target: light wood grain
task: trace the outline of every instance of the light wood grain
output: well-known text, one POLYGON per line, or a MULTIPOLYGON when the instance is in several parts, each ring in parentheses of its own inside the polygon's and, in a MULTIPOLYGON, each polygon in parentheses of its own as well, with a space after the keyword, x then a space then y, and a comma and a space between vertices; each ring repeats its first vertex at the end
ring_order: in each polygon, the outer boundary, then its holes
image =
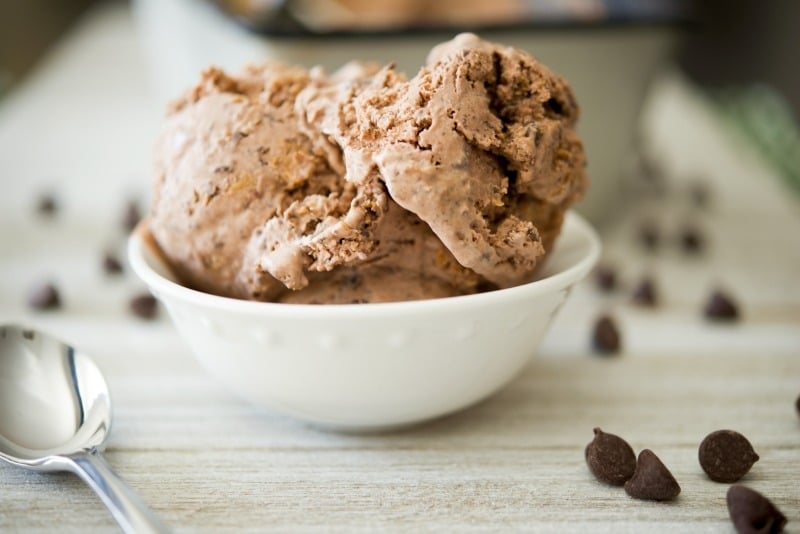
MULTIPOLYGON (((727 531, 728 520, 724 500, 727 485, 711 482, 702 474, 697 461, 697 447, 706 433, 719 428, 735 428, 750 437, 761 458, 744 482, 770 496, 793 522, 800 520, 796 481, 800 478, 800 421, 793 409, 800 373, 800 359, 792 355, 728 354, 723 361, 714 356, 686 354, 646 358, 537 360, 510 386, 490 400, 464 412, 405 431, 369 436, 331 434, 280 418, 256 413, 216 388, 187 364, 187 376, 161 376, 161 381, 174 387, 152 387, 151 376, 160 372, 157 360, 144 361, 136 376, 110 376, 122 408, 107 454, 110 462, 179 531, 243 530, 324 530, 417 529, 430 530, 503 529, 578 532, 590 527, 595 531, 633 531, 674 526, 683 531, 727 531), (671 469, 684 490, 677 502, 668 505, 632 501, 621 489, 597 484, 584 465, 583 450, 595 425, 626 437, 635 449, 652 448, 671 469)), ((70 477, 32 474, 4 466, 0 470, 0 529, 49 528, 55 521, 63 528, 108 527, 110 520, 93 495, 70 477)))

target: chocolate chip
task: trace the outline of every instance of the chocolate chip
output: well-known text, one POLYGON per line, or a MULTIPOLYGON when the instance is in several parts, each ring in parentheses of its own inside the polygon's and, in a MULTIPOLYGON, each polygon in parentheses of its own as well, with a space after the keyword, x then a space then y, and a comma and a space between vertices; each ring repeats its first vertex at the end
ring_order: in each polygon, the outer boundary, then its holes
POLYGON ((614 485, 622 485, 633 476, 636 468, 636 456, 630 445, 623 439, 616 435, 604 432, 599 428, 594 428, 595 437, 587 446, 585 450, 585 456, 589 469, 599 481, 614 485))
POLYGON ((715 321, 736 321, 739 317, 738 307, 731 297, 719 290, 714 290, 710 296, 704 308, 704 314, 706 318, 715 321))
POLYGON ((131 233, 141 219, 141 214, 138 205, 135 201, 129 201, 126 206, 123 214, 122 221, 123 226, 126 231, 131 233))
POLYGON ((601 291, 606 292, 610 292, 614 290, 617 284, 616 271, 611 267, 607 265, 600 265, 595 269, 594 278, 597 288, 601 291))
POLYGON ((619 352, 621 344, 620 335, 619 331, 612 317, 605 315, 599 318, 595 324, 592 341, 595 351, 602 354, 613 354, 619 352))
POLYGON ((653 307, 657 306, 658 302, 657 292, 655 288, 655 284, 652 278, 646 277, 640 283, 634 291, 632 297, 632 302, 638 305, 648 307, 653 307))
POLYGON ((681 490, 679 485, 669 470, 651 450, 645 449, 640 452, 633 476, 625 483, 624 488, 627 494, 637 499, 661 501, 671 500, 678 496, 681 490))
POLYGON ((61 307, 60 295, 56 287, 51 283, 41 283, 32 287, 28 294, 27 300, 29 307, 39 310, 54 309, 61 307))
POLYGON ((141 294, 131 298, 129 305, 132 312, 137 316, 144 319, 154 319, 157 315, 158 310, 157 301, 151 294, 141 294))
POLYGON ((699 254, 703 251, 705 243, 702 235, 696 227, 688 226, 682 230, 680 237, 680 241, 682 249, 686 254, 693 255, 699 254))
POLYGON ((727 492, 726 500, 730 516, 736 530, 740 534, 776 534, 781 532, 787 521, 786 517, 782 514, 774 504, 761 494, 745 486, 739 485, 732 485, 727 492))
POLYGON ((362 285, 363 281, 363 276, 356 272, 351 272, 345 276, 343 281, 345 286, 352 289, 357 289, 362 285))
POLYGON ((656 225, 651 221, 647 221, 642 223, 638 231, 638 240, 644 249, 651 252, 656 250, 660 243, 660 233, 656 225))
POLYGON ((122 265, 118 258, 114 255, 110 253, 105 253, 103 258, 102 265, 103 269, 106 274, 113 275, 120 274, 123 269, 122 265))
POLYGON ((735 482, 745 475, 759 458, 747 438, 737 432, 730 430, 719 430, 709 434, 701 443, 699 447, 699 461, 702 468, 711 479, 718 482, 729 483, 735 482))
POLYGON ((47 193, 43 193, 39 198, 37 202, 36 210, 40 215, 48 217, 53 216, 57 212, 58 208, 57 202, 53 194, 47 193))

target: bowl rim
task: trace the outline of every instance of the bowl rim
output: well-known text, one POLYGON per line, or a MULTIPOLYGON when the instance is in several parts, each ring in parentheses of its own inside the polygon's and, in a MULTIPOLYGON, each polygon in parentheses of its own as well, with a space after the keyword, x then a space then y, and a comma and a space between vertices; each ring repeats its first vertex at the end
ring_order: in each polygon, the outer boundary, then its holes
POLYGON ((526 299, 559 290, 579 281, 595 266, 601 255, 601 242, 595 229, 579 214, 571 210, 566 215, 562 228, 562 236, 566 228, 582 234, 588 243, 587 251, 580 259, 559 272, 518 286, 475 294, 410 301, 360 304, 295 304, 255 301, 227 297, 204 292, 184 286, 161 275, 150 264, 142 251, 148 246, 141 234, 147 218, 129 235, 127 244, 128 260, 133 270, 157 297, 167 297, 198 306, 233 312, 285 317, 333 318, 384 315, 413 315, 419 312, 468 307, 482 307, 500 301, 510 301, 522 298, 526 299))

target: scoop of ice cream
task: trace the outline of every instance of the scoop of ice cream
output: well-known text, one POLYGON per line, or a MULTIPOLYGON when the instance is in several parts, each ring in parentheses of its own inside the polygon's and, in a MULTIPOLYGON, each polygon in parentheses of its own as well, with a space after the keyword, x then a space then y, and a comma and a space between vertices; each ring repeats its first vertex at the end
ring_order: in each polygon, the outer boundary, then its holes
POLYGON ((588 184, 585 173, 586 162, 582 144, 575 128, 579 114, 579 108, 568 83, 524 51, 488 42, 470 33, 462 33, 452 40, 439 45, 432 50, 428 58, 429 68, 462 69, 455 75, 465 77, 472 86, 483 81, 485 92, 476 97, 476 104, 489 103, 488 109, 475 106, 474 111, 455 117, 472 136, 478 146, 506 159, 507 170, 516 174, 517 193, 528 193, 538 199, 551 203, 573 203, 583 195, 588 184), (500 119, 504 131, 498 132, 493 117, 500 119), (457 67, 465 62, 467 67, 457 67))
POLYGON ((245 298, 272 300, 288 288, 296 289, 306 285, 305 270, 329 270, 337 265, 363 259, 376 245, 369 232, 387 203, 383 184, 359 188, 342 180, 342 172, 331 167, 325 155, 314 153, 308 136, 298 131, 294 106, 296 95, 310 80, 306 70, 273 63, 249 68, 235 78, 213 68, 204 72, 199 83, 171 108, 156 148, 156 179, 150 228, 166 258, 186 283, 203 291, 245 298), (302 237, 303 243, 296 251, 287 251, 280 241, 302 237), (294 264, 284 255, 298 256, 294 264))
POLYGON ((376 169, 393 200, 428 224, 459 262, 502 288, 529 281, 546 250, 541 233, 558 233, 534 223, 561 222, 551 211, 563 211, 582 194, 586 184, 584 151, 574 128, 579 110, 567 83, 521 50, 498 46, 466 33, 434 51, 431 64, 409 81, 390 66, 344 85, 313 81, 298 96, 297 107, 306 131, 319 129, 342 151, 347 181, 360 184, 376 169), (529 213, 535 205, 544 206, 547 217, 529 213))
MULTIPOLYGON (((271 64, 248 68, 236 78, 212 68, 203 73, 200 82, 172 107, 157 145, 155 195, 149 224, 155 240, 176 273, 188 285, 212 293, 262 300, 276 300, 287 288, 297 290, 308 285, 307 272, 324 272, 349 264, 368 262, 378 264, 383 283, 394 277, 396 286, 421 277, 438 279, 422 286, 443 284, 452 295, 472 291, 480 278, 457 264, 426 225, 396 206, 384 222, 390 201, 383 183, 375 176, 359 184, 345 182, 340 154, 312 149, 321 134, 300 132, 294 108, 295 97, 310 79, 306 70, 271 64)), ((332 77, 338 82, 371 74, 378 69, 353 63, 332 77)), ((381 295, 377 284, 368 299, 382 301, 393 298, 388 294, 381 295)), ((315 277, 319 286, 327 283, 324 276, 315 277)), ((383 292, 403 293, 386 285, 383 292)), ((330 284, 337 284, 340 276, 330 277, 330 284)))
POLYGON ((565 210, 580 197, 586 185, 582 147, 574 129, 578 109, 567 83, 521 51, 498 46, 466 33, 432 51, 429 64, 410 80, 392 68, 351 63, 332 75, 276 64, 249 67, 236 77, 212 68, 203 73, 200 82, 171 108, 157 145, 155 190, 149 228, 165 257, 186 284, 207 292, 243 298, 289 302, 377 302, 458 295, 529 281, 558 234, 565 210))
POLYGON ((308 82, 308 73, 302 69, 271 64, 248 68, 236 78, 214 68, 205 70, 198 84, 171 107, 156 146, 154 194, 150 219, 150 230, 166 258, 183 281, 200 290, 243 298, 272 298, 284 289, 276 280, 244 263, 244 252, 255 228, 291 203, 325 187, 333 190, 341 180, 324 159, 312 153, 307 138, 295 128, 294 100, 297 94, 308 82))

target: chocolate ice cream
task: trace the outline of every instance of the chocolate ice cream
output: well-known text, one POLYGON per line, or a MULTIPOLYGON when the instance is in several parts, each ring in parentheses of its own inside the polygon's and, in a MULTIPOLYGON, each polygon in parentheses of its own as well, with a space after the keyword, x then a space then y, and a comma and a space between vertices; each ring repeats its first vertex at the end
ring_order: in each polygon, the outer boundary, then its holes
POLYGON ((531 280, 559 232, 565 210, 581 196, 586 186, 584 152, 574 128, 579 110, 567 83, 523 51, 489 43, 467 33, 433 49, 427 65, 411 80, 389 66, 380 68, 354 63, 329 76, 317 68, 311 71, 275 64, 248 68, 236 78, 212 68, 170 111, 157 150, 157 174, 150 228, 165 257, 186 284, 211 293, 259 300, 330 303, 374 302, 443 297, 512 286, 531 280))

